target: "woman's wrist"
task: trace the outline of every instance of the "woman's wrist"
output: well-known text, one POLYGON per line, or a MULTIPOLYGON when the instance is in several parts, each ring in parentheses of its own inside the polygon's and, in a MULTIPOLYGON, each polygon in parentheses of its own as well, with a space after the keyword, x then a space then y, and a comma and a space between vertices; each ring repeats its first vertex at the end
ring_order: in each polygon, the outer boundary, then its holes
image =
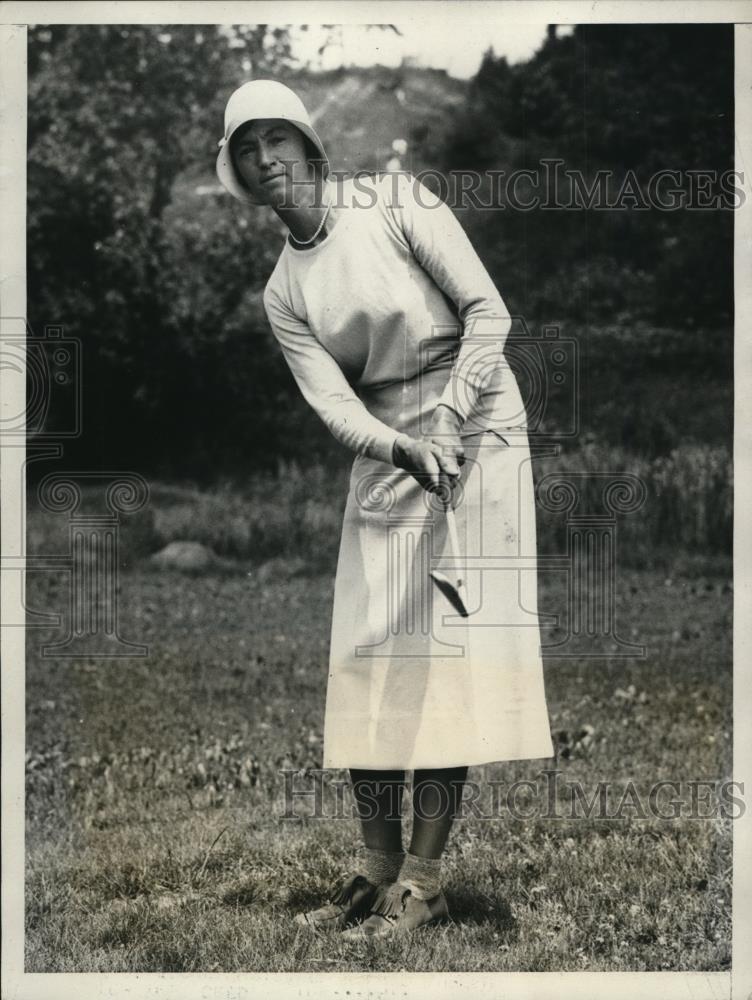
POLYGON ((406 433, 400 433, 394 441, 392 451, 392 458, 393 464, 397 467, 402 467, 404 463, 406 456, 405 450, 411 439, 406 433))

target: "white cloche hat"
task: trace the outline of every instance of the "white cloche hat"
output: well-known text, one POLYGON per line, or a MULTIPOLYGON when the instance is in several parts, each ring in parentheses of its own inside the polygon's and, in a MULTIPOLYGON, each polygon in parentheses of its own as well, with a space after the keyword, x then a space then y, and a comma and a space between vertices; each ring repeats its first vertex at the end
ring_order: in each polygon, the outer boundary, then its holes
POLYGON ((273 80, 253 80, 242 85, 232 93, 226 105, 224 117, 224 136, 219 142, 220 149, 216 164, 216 172, 221 183, 235 198, 247 204, 258 204, 239 180, 232 163, 230 152, 230 140, 235 131, 241 126, 252 120, 273 118, 286 120, 298 128, 315 146, 321 158, 324 177, 329 173, 329 162, 322 143, 312 126, 310 117, 299 97, 285 85, 273 80))

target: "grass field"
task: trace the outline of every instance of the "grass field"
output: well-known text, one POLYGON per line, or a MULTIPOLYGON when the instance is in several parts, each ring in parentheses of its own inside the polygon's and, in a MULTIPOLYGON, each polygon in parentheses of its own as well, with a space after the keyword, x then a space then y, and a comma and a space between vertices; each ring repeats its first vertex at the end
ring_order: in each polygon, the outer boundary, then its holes
MULTIPOLYGON (((731 778, 731 597, 729 563, 686 559, 649 571, 626 569, 618 574, 617 629, 624 638, 647 645, 647 658, 630 661, 545 659, 547 692, 557 758, 472 767, 482 806, 457 820, 446 856, 445 887, 453 921, 404 941, 358 944, 302 931, 290 921, 294 911, 314 904, 340 874, 349 870, 359 838, 342 772, 319 773, 332 589, 331 562, 293 577, 279 564, 274 572, 190 577, 150 570, 142 559, 126 559, 119 586, 120 633, 150 647, 147 659, 42 658, 40 646, 61 634, 37 629, 28 630, 27 711, 26 971, 297 971, 720 970, 730 968, 731 817, 702 804, 712 818, 644 816, 623 794, 631 781, 644 807, 651 786, 662 779, 680 783, 659 801, 665 816, 672 797, 690 809, 693 781, 722 782, 731 778), (531 807, 529 819, 490 806, 492 782, 504 790, 519 778, 545 783, 542 768, 556 769, 563 793, 554 819, 531 807), (610 783, 608 816, 570 815, 568 788, 577 781, 590 801, 600 781, 610 783), (318 786, 327 813, 342 794, 342 818, 317 819, 311 797, 295 801, 292 818, 285 818, 285 781, 300 791, 318 786)), ((65 610, 68 584, 64 573, 29 573, 28 607, 65 610)), ((540 611, 561 611, 564 594, 557 577, 541 574, 540 611)), ((49 542, 55 533, 36 517, 30 518, 30 536, 49 542)))

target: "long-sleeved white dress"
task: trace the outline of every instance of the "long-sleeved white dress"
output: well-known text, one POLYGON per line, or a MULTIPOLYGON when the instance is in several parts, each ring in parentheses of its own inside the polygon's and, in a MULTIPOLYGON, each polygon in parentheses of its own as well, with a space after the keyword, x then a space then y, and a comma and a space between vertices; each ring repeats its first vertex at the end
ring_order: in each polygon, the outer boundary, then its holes
POLYGON ((323 767, 416 769, 552 756, 537 614, 535 507, 525 407, 503 350, 511 321, 500 296, 451 209, 407 174, 389 174, 331 185, 338 222, 323 242, 303 251, 286 243, 264 292, 267 317, 302 394, 337 438, 355 452, 344 515, 335 586, 324 731, 323 767), (422 436, 439 401, 460 414, 466 459, 454 501, 470 617, 460 617, 428 576, 433 567, 453 573, 446 554, 446 519, 439 501, 392 461, 392 447, 399 433, 422 436))

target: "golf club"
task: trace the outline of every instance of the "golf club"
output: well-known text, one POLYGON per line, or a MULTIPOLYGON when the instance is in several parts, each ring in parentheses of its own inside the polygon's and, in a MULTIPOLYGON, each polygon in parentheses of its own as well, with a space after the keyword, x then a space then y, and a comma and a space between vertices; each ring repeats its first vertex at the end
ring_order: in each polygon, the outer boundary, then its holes
MULTIPOLYGON (((464 617, 468 617, 469 613, 466 607, 464 599, 465 590, 464 583, 459 571, 456 567, 451 570, 451 578, 438 570, 431 570, 430 575, 440 590, 459 614, 464 617)), ((449 500, 445 507, 450 555, 454 561, 459 560, 459 545, 454 511, 449 500)))

